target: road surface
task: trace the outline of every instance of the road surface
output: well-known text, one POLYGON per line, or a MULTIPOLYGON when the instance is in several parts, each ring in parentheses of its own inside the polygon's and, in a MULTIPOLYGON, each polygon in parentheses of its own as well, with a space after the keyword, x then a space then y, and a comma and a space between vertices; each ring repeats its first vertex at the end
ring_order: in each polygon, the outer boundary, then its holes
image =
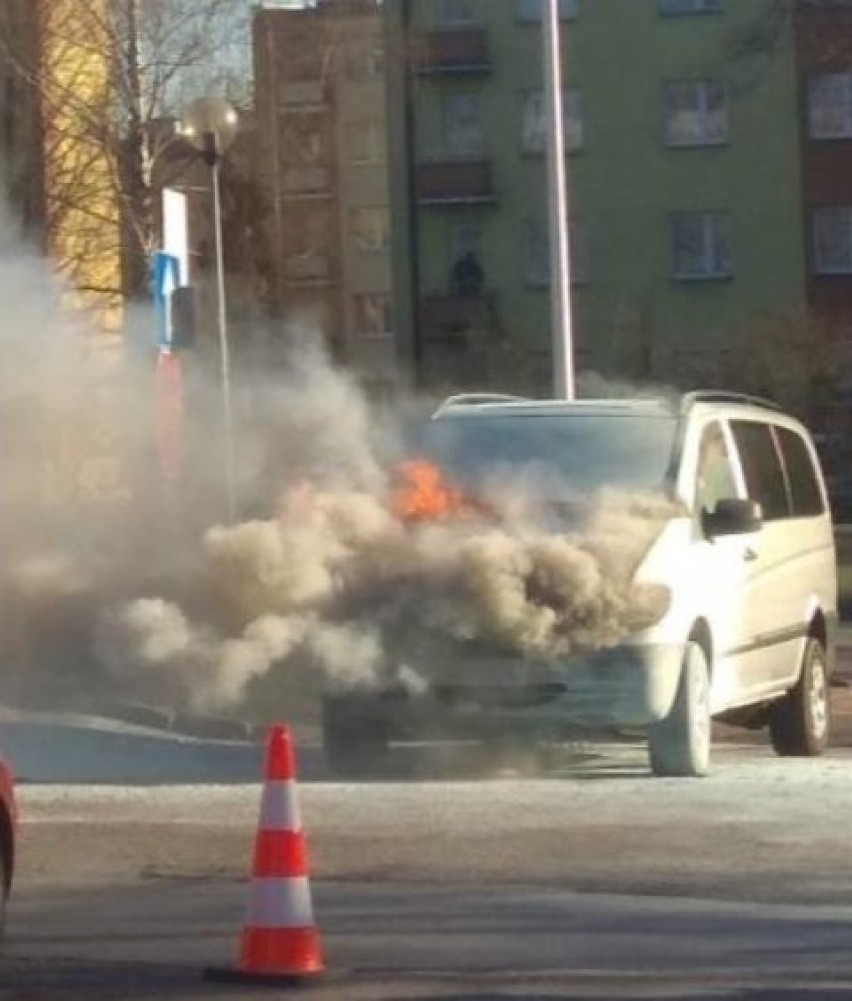
MULTIPOLYGON (((317 917, 329 965, 329 980, 309 992, 318 998, 427 999, 446 1001, 551 997, 852 998, 852 752, 841 748, 822 761, 780 760, 761 747, 720 747, 713 776, 703 781, 651 779, 641 749, 622 745, 564 755, 544 777, 530 779, 496 773, 461 773, 433 760, 420 780, 350 784, 304 780, 300 791, 310 849, 317 917)), ((259 788, 249 785, 31 786, 21 788, 23 819, 18 893, 10 917, 10 936, 0 973, 0 998, 234 999, 256 995, 201 982, 203 967, 230 962, 241 923, 249 852, 254 831, 259 788)))

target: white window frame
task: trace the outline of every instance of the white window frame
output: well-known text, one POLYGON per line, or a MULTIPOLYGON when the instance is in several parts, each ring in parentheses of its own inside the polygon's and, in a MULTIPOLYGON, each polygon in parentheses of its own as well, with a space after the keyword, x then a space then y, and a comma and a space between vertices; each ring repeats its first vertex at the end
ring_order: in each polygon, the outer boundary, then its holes
MULTIPOLYGON (((520 148, 524 155, 545 155, 547 146, 547 127, 545 103, 545 92, 541 89, 528 89, 520 91, 521 125, 520 148)), ((585 130, 582 93, 579 88, 568 87, 563 89, 563 127, 566 152, 577 152, 585 146, 585 130)))
POLYGON ((486 155, 487 149, 481 94, 474 92, 456 92, 446 96, 443 103, 443 125, 444 145, 448 158, 455 160, 473 160, 480 159, 486 155), (471 109, 476 109, 470 123, 476 127, 467 133, 468 139, 464 144, 457 141, 462 134, 462 130, 458 129, 459 118, 454 127, 451 122, 452 116, 451 108, 455 102, 458 106, 462 101, 469 101, 471 109), (453 133, 453 127, 458 130, 453 133))
POLYGON ((393 325, 393 298, 389 293, 383 292, 376 293, 360 293, 352 296, 353 323, 355 335, 362 340, 374 340, 387 339, 394 336, 393 325), (375 325, 375 329, 367 329, 367 325, 358 322, 371 313, 380 319, 375 325))
POLYGON ((729 103, 727 89, 723 81, 716 79, 686 79, 665 81, 662 91, 662 107, 665 146, 672 148, 688 148, 726 145, 729 140, 729 103), (672 99, 676 88, 688 95, 693 106, 685 113, 692 117, 683 119, 690 126, 679 135, 678 115, 679 111, 673 104, 672 99), (714 117, 717 113, 713 108, 712 93, 715 88, 722 94, 722 127, 718 131, 713 127, 714 117))
POLYGON ((677 281, 712 281, 727 280, 733 278, 731 217, 726 211, 680 211, 671 213, 669 221, 670 230, 672 265, 672 278, 677 281), (696 268, 684 267, 679 250, 679 241, 678 225, 700 223, 701 231, 699 235, 700 249, 700 266, 696 268), (721 240, 725 241, 724 255, 719 255, 718 247, 721 240))
POLYGON ((815 275, 852 275, 852 205, 837 205, 814 208, 812 221, 814 271, 815 275), (834 235, 840 234, 844 244, 840 253, 835 255, 825 255, 825 230, 827 226, 837 227, 834 235))
POLYGON ((807 80, 808 137, 812 139, 824 140, 852 138, 852 71, 833 71, 811 74, 807 80), (836 122, 831 121, 836 114, 836 122), (831 103, 836 98, 837 104, 831 103))
POLYGON ((387 205, 364 205, 353 207, 350 211, 349 224, 353 247, 361 254, 376 254, 386 252, 390 244, 390 213, 387 205))
MULTIPOLYGON (((550 261, 550 233, 548 220, 544 217, 527 217, 523 223, 521 250, 523 256, 522 267, 525 286, 530 289, 548 289, 551 284, 550 261)), ((572 217, 569 221, 569 246, 570 278, 572 286, 589 284, 591 280, 591 266, 589 250, 589 234, 585 220, 579 217, 572 217)))
MULTIPOLYGON (((517 21, 521 23, 539 23, 541 19, 544 0, 515 0, 515 16, 517 21)), ((559 0, 560 20, 573 20, 577 18, 579 13, 579 0, 559 0)), ((495 0, 489 0, 492 4, 495 0)))
POLYGON ((671 16, 705 14, 716 14, 722 12, 724 0, 657 0, 658 13, 662 16, 671 16))

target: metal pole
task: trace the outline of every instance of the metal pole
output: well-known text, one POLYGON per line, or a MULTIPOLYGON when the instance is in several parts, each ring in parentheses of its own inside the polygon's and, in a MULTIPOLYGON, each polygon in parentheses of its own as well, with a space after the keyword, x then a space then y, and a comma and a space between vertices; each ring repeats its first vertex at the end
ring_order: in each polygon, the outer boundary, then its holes
POLYGON ((224 458, 227 514, 230 524, 236 520, 235 456, 233 416, 231 392, 230 357, 228 332, 222 223, 220 179, 221 157, 217 156, 211 165, 214 208, 214 231, 216 262, 218 308, 218 323, 224 428, 224 458))
POLYGON ((551 275, 551 318, 553 353, 553 378, 555 398, 574 399, 573 337, 570 268, 570 255, 564 129, 559 7, 559 0, 544 0, 542 14, 545 57, 545 106, 547 122, 547 157, 549 204, 551 275))

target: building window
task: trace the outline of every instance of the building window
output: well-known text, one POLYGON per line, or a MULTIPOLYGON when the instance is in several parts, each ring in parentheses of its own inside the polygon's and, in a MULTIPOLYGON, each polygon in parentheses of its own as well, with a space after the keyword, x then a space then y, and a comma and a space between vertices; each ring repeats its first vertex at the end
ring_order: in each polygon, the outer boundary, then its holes
POLYGON ((353 297, 352 303, 355 323, 355 331, 359 337, 368 338, 385 338, 393 335, 393 305, 391 296, 383 293, 358 294, 353 297))
POLYGON ((705 280, 729 278, 732 274, 731 231, 729 214, 722 212, 677 212, 671 216, 671 229, 673 260, 673 277, 679 280, 705 280))
POLYGON ((387 158, 386 135, 383 123, 375 119, 370 119, 362 121, 351 123, 346 127, 346 150, 349 162, 356 165, 379 164, 384 163, 387 158))
POLYGON ((718 13, 723 10, 723 0, 658 0, 658 13, 665 15, 718 13))
MULTIPOLYGON (((523 265, 525 284, 531 288, 548 288, 551 282, 550 241, 549 221, 542 218, 531 218, 524 221, 522 245, 523 265)), ((589 283, 590 279, 590 262, 587 229, 582 219, 572 219, 569 223, 569 251, 571 279, 572 285, 589 283)))
POLYGON ((354 245, 359 252, 366 253, 378 253, 386 250, 389 246, 390 234, 390 222, 388 206, 365 206, 352 209, 350 213, 350 225, 354 245))
POLYGON ((476 222, 457 222, 452 225, 450 232, 449 258, 453 262, 460 260, 467 254, 473 253, 477 258, 481 258, 483 241, 483 235, 482 226, 476 222))
MULTIPOLYGON (((547 138, 547 120, 545 94, 541 89, 521 92, 522 116, 521 149, 526 154, 542 154, 546 152, 547 138)), ((584 133, 581 92, 575 88, 566 88, 563 93, 563 125, 566 151, 575 151, 583 147, 584 141, 584 133)))
POLYGON ((475 0, 441 0, 440 13, 440 23, 446 25, 469 25, 476 22, 476 5, 475 0))
POLYGON ((728 109, 727 92, 724 83, 716 80, 694 80, 690 81, 674 81, 664 84, 663 93, 664 132, 666 145, 678 147, 690 147, 722 144, 728 141, 728 109))
POLYGON ((288 38, 287 53, 287 58, 282 64, 284 71, 283 76, 286 81, 293 82, 315 81, 322 78, 324 54, 319 33, 314 30, 306 30, 288 38))
POLYGON ((813 74, 808 80, 808 127, 809 137, 813 139, 835 139, 852 137, 852 71, 813 74))
POLYGON ((345 56, 345 64, 346 76, 350 81, 359 82, 376 78, 382 75, 384 68, 384 53, 382 45, 377 41, 369 39, 361 41, 358 46, 350 49, 345 56))
POLYGON ((839 275, 852 274, 852 206, 835 206, 816 209, 813 216, 814 260, 815 273, 823 275, 839 275))
MULTIPOLYGON (((541 20, 544 0, 516 0, 516 17, 519 22, 535 22, 541 20)), ((579 0, 559 0, 559 6, 560 18, 567 20, 576 18, 578 13, 579 0)))
POLYGON ((288 152, 292 151, 291 159, 293 163, 312 165, 324 164, 328 162, 330 153, 328 138, 328 133, 320 127, 318 118, 314 115, 296 115, 287 113, 279 116, 279 124, 280 134, 287 137, 288 145, 288 152))
POLYGON ((481 102, 478 94, 460 93, 448 95, 444 103, 444 127, 446 152, 450 157, 463 159, 482 156, 485 152, 485 137, 481 112, 481 102))

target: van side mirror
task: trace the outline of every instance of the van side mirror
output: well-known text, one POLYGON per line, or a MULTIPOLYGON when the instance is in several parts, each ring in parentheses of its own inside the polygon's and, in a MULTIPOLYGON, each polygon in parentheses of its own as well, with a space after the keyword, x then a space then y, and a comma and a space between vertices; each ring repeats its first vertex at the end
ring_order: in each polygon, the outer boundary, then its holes
POLYGON ((712 539, 716 537, 756 533, 763 525, 762 509, 756 501, 733 498, 727 498, 718 501, 714 512, 703 511, 701 517, 703 530, 707 538, 712 539))

